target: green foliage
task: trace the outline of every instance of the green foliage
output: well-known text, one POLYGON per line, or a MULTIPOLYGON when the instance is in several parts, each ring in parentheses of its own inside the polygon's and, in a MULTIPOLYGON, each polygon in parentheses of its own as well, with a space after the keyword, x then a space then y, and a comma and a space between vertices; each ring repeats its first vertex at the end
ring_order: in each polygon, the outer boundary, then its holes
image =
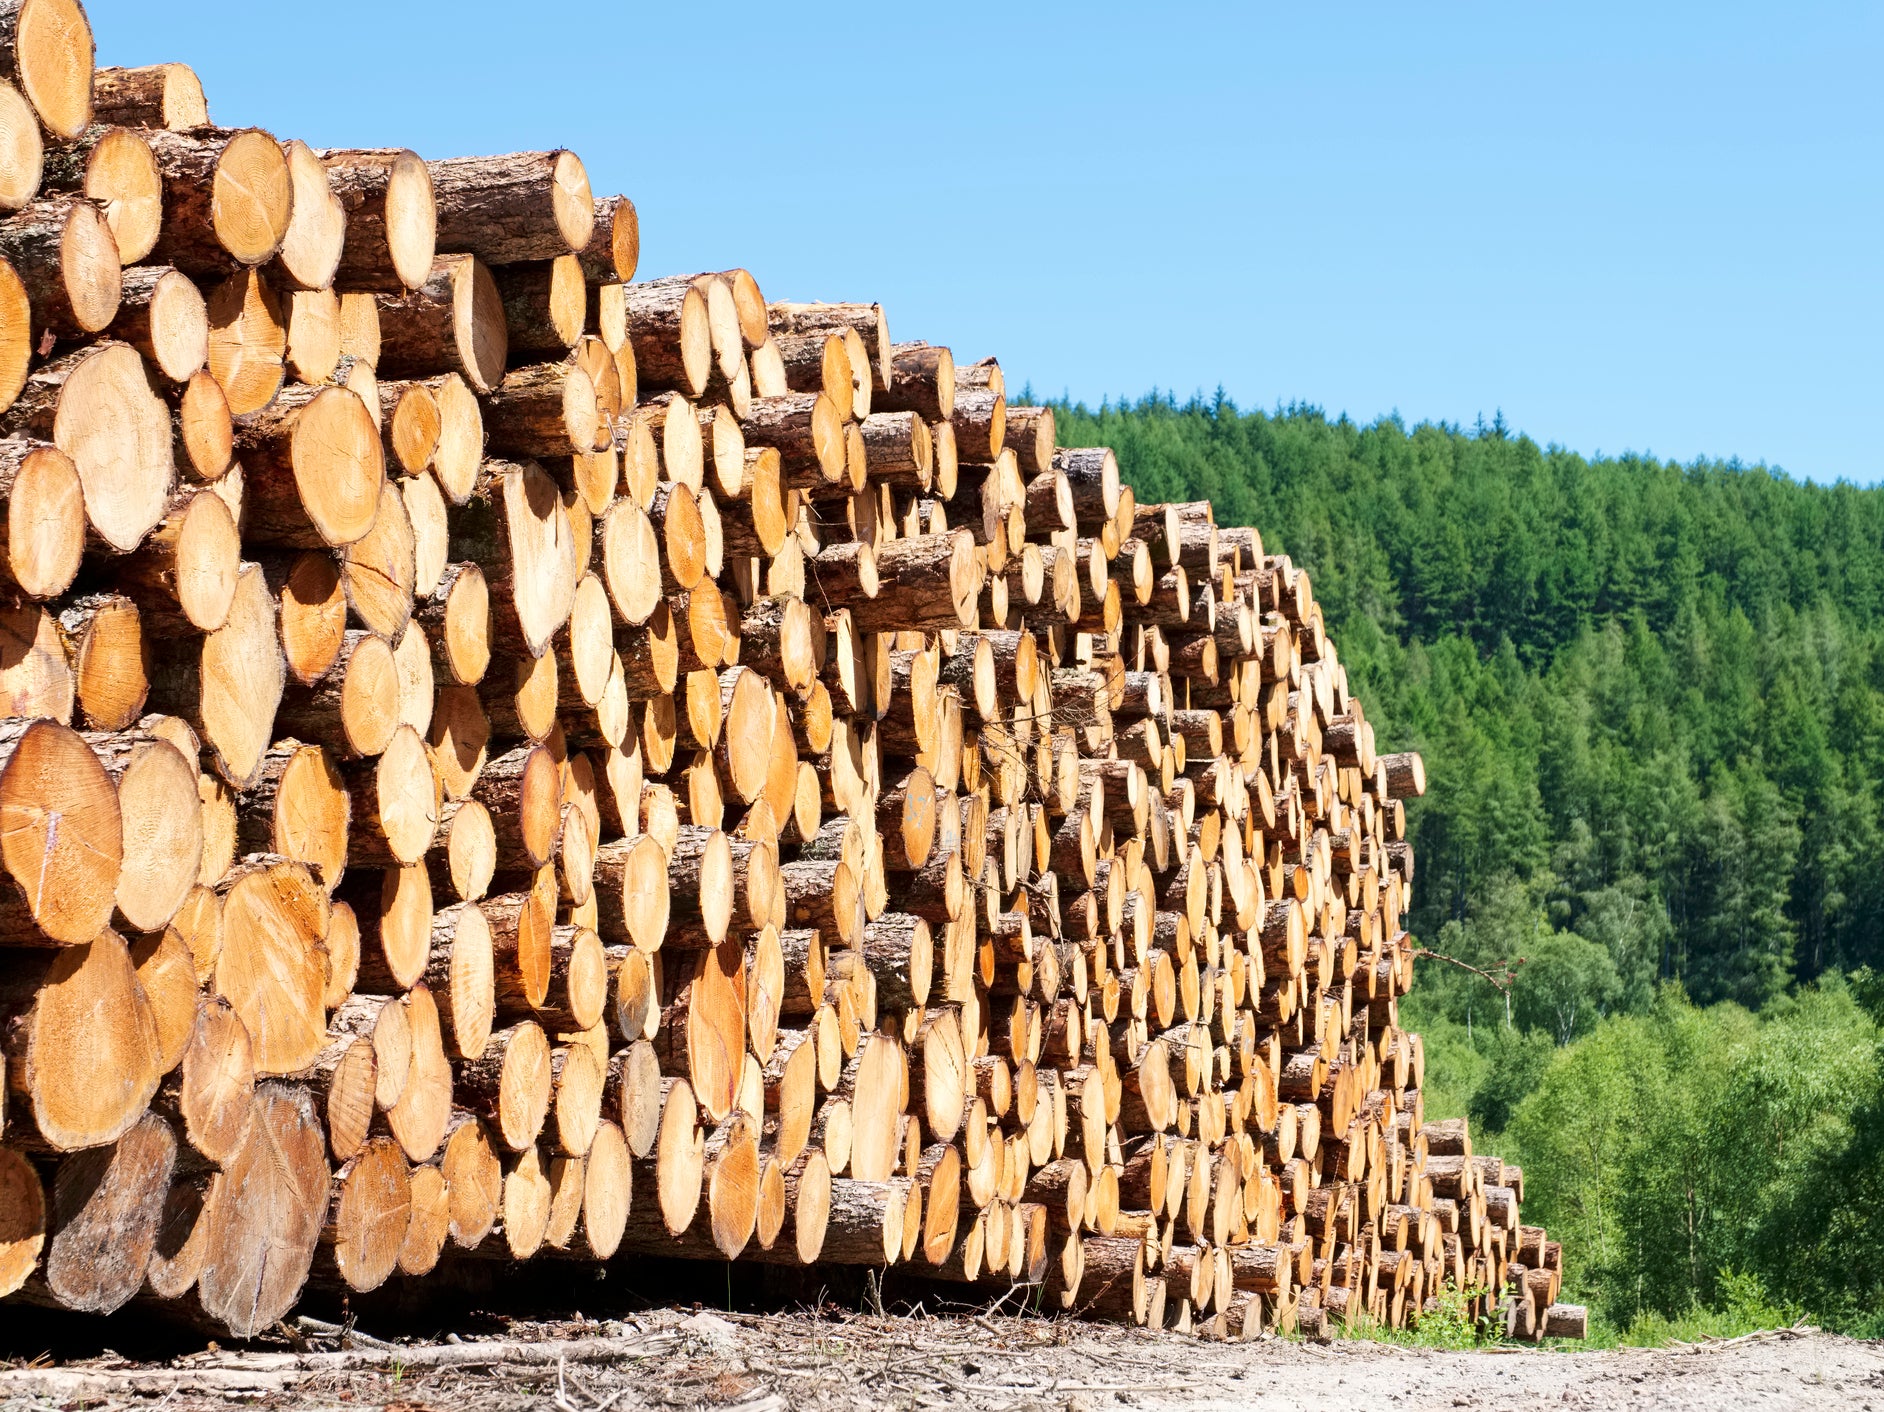
POLYGON ((1751 1332, 1791 1326, 1803 1316, 1798 1306, 1774 1303, 1758 1276, 1723 1272, 1720 1281, 1720 1298, 1717 1308, 1696 1304, 1673 1316, 1650 1310, 1640 1314, 1622 1331, 1598 1344, 1612 1346, 1659 1347, 1675 1342, 1695 1343, 1703 1340, 1735 1338, 1751 1332))
POLYGON ((1427 1038, 1426 1114, 1462 1117, 1526 1170, 1527 1211, 1566 1243, 1568 1297, 1588 1301, 1603 1337, 1634 1342, 1737 1333, 1809 1314, 1839 1328, 1884 1335, 1884 618, 1884 489, 1802 484, 1757 465, 1586 458, 1492 427, 1352 423, 1303 407, 1245 413, 1223 398, 1057 407, 1062 444, 1112 445, 1141 502, 1210 499, 1220 523, 1257 525, 1267 548, 1309 569, 1329 629, 1386 750, 1422 750, 1430 792, 1408 810, 1419 866, 1410 929, 1459 966, 1425 960, 1402 1017, 1427 1038))
POLYGON ((1476 1318, 1469 1311, 1470 1303, 1484 1291, 1480 1288, 1462 1289, 1447 1285, 1435 1298, 1438 1308, 1418 1314, 1407 1328, 1399 1329, 1379 1323, 1369 1316, 1361 1315, 1344 1325, 1337 1325, 1337 1336, 1347 1339, 1443 1350, 1468 1350, 1501 1339, 1502 1331, 1493 1318, 1476 1318))
POLYGON ((1498 1146, 1526 1172, 1526 1218, 1546 1225, 1565 1245, 1568 1288, 1616 1327, 1633 1328, 1645 1314, 1683 1320, 1698 1310, 1729 1310, 1749 1286, 1732 1283, 1733 1272, 1756 1279, 1777 1303, 1801 1306, 1834 1324, 1854 1326, 1883 1305, 1884 1207, 1864 1204, 1868 1193, 1884 1194, 1877 1129, 1881 1118, 1877 1026, 1842 985, 1827 985, 1775 1004, 1759 1018, 1730 1003, 1697 1009, 1671 986, 1645 1014, 1608 1018, 1585 1039, 1557 1051, 1533 1090, 1518 1104, 1498 1146))

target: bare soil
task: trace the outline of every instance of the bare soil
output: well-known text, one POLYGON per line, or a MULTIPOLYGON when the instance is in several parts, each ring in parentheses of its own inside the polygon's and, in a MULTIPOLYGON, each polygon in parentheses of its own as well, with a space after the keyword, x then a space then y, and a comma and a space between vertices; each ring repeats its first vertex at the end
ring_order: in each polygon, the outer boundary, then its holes
POLYGON ((405 1343, 341 1335, 312 1320, 301 1324, 300 1351, 202 1350, 158 1363, 111 1358, 0 1369, 0 1409, 195 1412, 241 1405, 327 1412, 495 1412, 524 1407, 579 1412, 657 1408, 785 1412, 789 1409, 965 1407, 993 1412, 1097 1412, 1101 1409, 1448 1409, 1707 1409, 1884 1410, 1884 1345, 1787 1330, 1723 1344, 1657 1350, 1440 1352, 1354 1342, 1314 1345, 1270 1340, 1227 1344, 1085 1323, 992 1315, 902 1316, 714 1313, 656 1309, 622 1320, 509 1321, 504 1331, 405 1343))

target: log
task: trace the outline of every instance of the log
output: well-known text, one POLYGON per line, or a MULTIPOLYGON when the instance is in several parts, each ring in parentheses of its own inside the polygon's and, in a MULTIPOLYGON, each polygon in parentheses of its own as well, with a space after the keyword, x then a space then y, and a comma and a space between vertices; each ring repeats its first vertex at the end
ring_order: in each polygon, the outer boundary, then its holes
POLYGON ((94 122, 183 131, 209 124, 207 105, 200 79, 188 64, 168 63, 140 67, 100 68, 93 75, 93 118, 94 122))
POLYGON ((38 369, 28 381, 9 414, 8 434, 52 442, 70 458, 80 477, 90 529, 111 549, 128 553, 161 519, 168 506, 175 473, 169 412, 152 388, 143 361, 129 345, 101 342, 38 369))
POLYGON ((278 1322, 294 1305, 310 1268, 327 1210, 329 1176, 315 1106, 306 1088, 268 1082, 257 1089, 249 1132, 236 1154, 212 1180, 205 1206, 205 1254, 196 1286, 203 1311, 239 1338, 250 1338, 278 1322))
POLYGON ((119 312, 121 274, 117 242, 99 208, 83 196, 48 196, 0 219, 0 254, 14 267, 32 303, 31 336, 35 344, 94 336, 109 327, 119 312))
POLYGON ((0 8, 0 76, 17 85, 30 101, 41 122, 54 137, 69 140, 77 137, 93 119, 93 36, 83 8, 77 0, 10 0, 0 8))
POLYGON ((713 346, 706 298, 690 282, 683 280, 624 284, 622 291, 630 344, 642 387, 675 390, 688 397, 699 397, 706 391, 713 363, 713 346))
POLYGON ((61 1307, 88 1313, 109 1314, 126 1304, 138 1290, 155 1247, 176 1159, 176 1141, 169 1125, 149 1113, 112 1144, 68 1157, 59 1164, 52 1184, 52 1217, 45 1264, 46 1289, 61 1307))
POLYGON ((493 462, 488 464, 490 494, 454 522, 451 558, 472 560, 507 572, 489 576, 496 630, 518 632, 530 657, 541 658, 548 651, 551 637, 568 621, 581 573, 572 528, 555 483, 538 466, 493 462))
POLYGON ((0 439, 0 530, 5 536, 5 557, 0 562, 0 580, 27 598, 50 599, 66 591, 78 573, 85 544, 86 522, 82 484, 71 458, 51 444, 27 438, 0 439))
POLYGON ((875 557, 879 588, 876 596, 848 601, 854 628, 861 633, 966 627, 972 622, 979 589, 973 536, 966 530, 946 534, 916 536, 881 547, 875 557))
MULTIPOLYGON (((179 489, 167 514, 136 551, 113 562, 116 584, 136 600, 155 640, 193 632, 213 632, 226 624, 236 593, 242 550, 236 522, 226 500, 214 490, 179 489)), ((61 532, 56 510, 36 531, 44 542, 61 532)), ((36 467, 25 488, 31 504, 40 491, 32 482, 43 478, 43 468, 36 467)), ((45 568, 53 568, 50 550, 38 551, 45 568)))
POLYGON ((232 265, 263 266, 281 252, 294 214, 294 179, 283 145, 261 129, 226 130, 204 127, 186 132, 147 129, 143 134, 164 180, 164 228, 152 255, 194 277, 223 273, 232 265))
POLYGON ((410 1168, 408 1188, 409 1207, 405 1233, 397 1255, 397 1269, 402 1275, 419 1276, 430 1274, 436 1267, 449 1237, 451 1216, 449 1188, 440 1166, 421 1165, 410 1168))
POLYGON ((247 533, 254 541, 299 549, 352 546, 374 529, 385 491, 385 457, 379 433, 366 403, 349 388, 296 387, 286 390, 265 409, 238 419, 236 441, 247 476, 247 533))
POLYGON ((122 811, 113 782, 83 737, 53 722, 15 719, 0 725, 0 856, 17 892, 0 907, 0 932, 11 945, 80 944, 90 942, 109 921, 122 871, 122 811))
POLYGON ((500 267, 493 271, 503 303, 509 339, 509 355, 513 363, 562 358, 580 342, 587 321, 589 300, 581 261, 573 254, 564 254, 548 260, 500 267))
POLYGON ((456 1088, 458 1100, 488 1125, 491 1138, 513 1154, 533 1149, 548 1114, 552 1085, 549 1043, 541 1027, 529 1020, 507 1029, 493 1033, 481 1058, 464 1064, 459 1070, 456 1088))
POLYGON ((626 283, 633 280, 639 261, 639 230, 637 210, 633 202, 624 195, 598 199, 595 203, 592 232, 589 241, 580 254, 585 280, 594 285, 605 286, 626 283))
POLYGON ((11 83, 0 87, 0 139, 0 210, 15 210, 31 202, 40 190, 44 170, 45 148, 39 123, 28 100, 11 83))
POLYGON ((472 255, 438 255, 423 282, 402 297, 378 295, 381 342, 379 372, 391 378, 429 378, 456 373, 475 394, 490 394, 504 378, 508 347, 501 295, 487 267, 472 255))
POLYGON ((0 1002, 10 1019, 6 1043, 9 1088, 28 1103, 13 1125, 30 1122, 36 1141, 57 1152, 99 1147, 121 1138, 138 1121, 156 1092, 162 1070, 156 1019, 122 939, 105 930, 88 944, 66 947, 30 962, 11 963, 0 1002))
POLYGON ((442 252, 474 255, 488 264, 504 265, 547 260, 585 250, 595 230, 596 211, 586 171, 576 154, 561 150, 492 157, 467 157, 429 163, 437 214, 437 248, 442 252))
POLYGON ((486 1125, 468 1115, 457 1122, 450 1133, 439 1167, 447 1185, 450 1238, 460 1248, 475 1249, 488 1235, 497 1218, 503 1182, 502 1166, 486 1125))
POLYGON ((345 214, 346 229, 342 257, 334 278, 343 288, 393 294, 419 290, 430 275, 436 251, 436 212, 431 173, 417 154, 405 149, 357 150, 328 149, 318 154, 326 167, 330 185, 345 214))
POLYGON ((270 1076, 298 1073, 312 1064, 325 1045, 325 957, 323 941, 328 925, 329 906, 326 892, 303 865, 282 860, 268 860, 241 873, 223 895, 223 942, 214 973, 215 990, 230 1001, 253 1040, 256 1074, 270 1076))
POLYGON ((348 862, 362 867, 411 866, 419 864, 437 835, 441 794, 431 757, 421 737, 410 725, 398 724, 384 753, 376 760, 348 765, 344 771, 353 819, 348 841, 348 862))
POLYGON ((877 304, 849 303, 773 303, 767 307, 768 327, 773 334, 802 334, 853 331, 863 344, 873 393, 887 391, 893 387, 892 347, 882 306, 877 304))
POLYGON ((1576 1339, 1581 1340, 1587 1337, 1588 1316, 1586 1306, 1563 1304, 1552 1304, 1543 1313, 1540 1324, 1541 1337, 1576 1339))
POLYGON ((205 996, 196 1005, 195 1019, 176 1074, 167 1079, 154 1104, 158 1110, 174 1116, 181 1138, 207 1161, 219 1165, 227 1163, 239 1149, 251 1123, 255 1080, 252 1048, 246 1028, 232 1006, 219 996, 205 996))
POLYGON ((227 622, 199 641, 183 641, 153 675, 150 705, 185 718, 200 736, 222 778, 237 788, 249 788, 259 774, 273 731, 273 717, 284 690, 283 654, 275 620, 275 603, 260 567, 250 565, 240 572, 227 622))
POLYGON ((399 671, 396 655, 384 637, 360 629, 347 630, 332 664, 312 687, 286 687, 276 716, 277 728, 298 741, 319 742, 333 751, 337 759, 366 759, 382 754, 391 743, 399 721, 399 671))
MULTIPOLYGON (((329 172, 320 155, 298 139, 282 144, 291 186, 291 215, 275 264, 289 287, 307 291, 327 291, 332 286, 342 257, 348 222, 347 207, 333 188, 329 172)), ((332 301, 336 317, 338 301, 332 301)))
POLYGON ((141 731, 112 736, 92 735, 85 739, 117 787, 124 857, 115 892, 116 919, 132 931, 160 932, 176 917, 193 885, 205 842, 194 761, 170 742, 141 731))
POLYGON ((863 1180, 841 1178, 832 1180, 825 1231, 818 1258, 823 1263, 887 1266, 900 1261, 905 1211, 913 1188, 908 1179, 863 1180))
POLYGON ((0 1298, 20 1291, 36 1268, 45 1245, 48 1214, 44 1189, 37 1171, 23 1153, 0 1147, 0 1298))
POLYGON ((407 1157, 414 1162, 425 1162, 437 1155, 446 1138, 453 1112, 454 1082, 445 1047, 440 1016, 428 986, 422 982, 414 986, 401 1001, 411 1039, 411 1061, 406 1081, 396 1100, 386 1110, 386 1123, 407 1157))
POLYGON ((778 397, 754 399, 740 425, 748 445, 770 447, 778 452, 784 483, 789 486, 835 486, 845 479, 847 461, 843 421, 836 406, 822 393, 793 393, 778 397))
POLYGON ((150 690, 146 667, 148 655, 141 616, 134 601, 116 594, 96 594, 69 600, 59 616, 58 627, 73 668, 74 690, 81 720, 91 729, 108 732, 125 728, 141 715, 150 690))
POLYGON ((331 1208, 320 1238, 329 1249, 340 1277, 350 1289, 363 1293, 380 1287, 398 1266, 412 1215, 412 1175, 398 1144, 388 1138, 373 1138, 335 1174, 331 1208))

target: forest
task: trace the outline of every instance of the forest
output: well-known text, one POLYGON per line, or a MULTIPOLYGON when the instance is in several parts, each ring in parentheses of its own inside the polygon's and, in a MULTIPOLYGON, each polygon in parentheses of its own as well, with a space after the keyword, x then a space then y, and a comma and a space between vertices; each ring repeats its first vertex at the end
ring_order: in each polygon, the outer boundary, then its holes
POLYGON ((1431 787, 1409 814, 1418 861, 1411 929, 1422 945, 1465 966, 1425 959, 1404 1016, 1428 1041, 1427 1117, 1472 1116, 1476 1143, 1525 1166, 1527 1210, 1566 1242, 1571 1287, 1613 1338, 1809 1318, 1852 1333, 1884 1334, 1884 589, 1884 490, 1802 482, 1761 465, 1584 457, 1516 433, 1500 417, 1471 427, 1332 419, 1312 406, 1245 412, 1221 394, 1182 402, 1169 395, 1055 407, 1061 445, 1109 444, 1141 500, 1212 500, 1219 524, 1249 524, 1305 569, 1383 749, 1423 751, 1431 787))

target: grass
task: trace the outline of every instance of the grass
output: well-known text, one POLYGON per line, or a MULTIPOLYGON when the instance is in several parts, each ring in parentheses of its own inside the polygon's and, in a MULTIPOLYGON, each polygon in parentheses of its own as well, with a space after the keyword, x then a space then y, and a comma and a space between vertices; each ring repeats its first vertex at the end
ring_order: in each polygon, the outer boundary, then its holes
POLYGON ((1413 1347, 1448 1350, 1467 1350, 1500 1341, 1494 1320, 1474 1319, 1467 1314, 1467 1306, 1479 1291, 1458 1289, 1448 1286, 1438 1295, 1439 1309, 1421 1315, 1411 1328, 1394 1328, 1362 1315, 1339 1327, 1338 1337, 1413 1347))
MULTIPOLYGON (((1673 1315, 1650 1310, 1637 1312, 1623 1324, 1594 1312, 1586 1341, 1549 1340, 1541 1347, 1569 1349, 1656 1348, 1673 1344, 1725 1339, 1769 1329, 1789 1327, 1803 1317, 1800 1308, 1773 1302, 1756 1276, 1729 1273, 1722 1278, 1717 1306, 1697 1305, 1673 1315)), ((1466 1350, 1504 1342, 1501 1330, 1493 1320, 1470 1320, 1465 1310, 1473 1293, 1447 1289, 1440 1296, 1440 1309, 1422 1316, 1412 1328, 1395 1329, 1363 1316, 1339 1328, 1337 1337, 1420 1348, 1466 1350)))
POLYGON ((1686 1343, 1733 1338, 1759 1331, 1793 1326, 1804 1314, 1799 1307, 1773 1301, 1757 1276, 1726 1273, 1721 1280, 1716 1306, 1696 1304, 1671 1315, 1652 1310, 1635 1311, 1624 1323, 1593 1309, 1588 1338, 1579 1347, 1590 1348, 1659 1348, 1678 1342, 1686 1343))

